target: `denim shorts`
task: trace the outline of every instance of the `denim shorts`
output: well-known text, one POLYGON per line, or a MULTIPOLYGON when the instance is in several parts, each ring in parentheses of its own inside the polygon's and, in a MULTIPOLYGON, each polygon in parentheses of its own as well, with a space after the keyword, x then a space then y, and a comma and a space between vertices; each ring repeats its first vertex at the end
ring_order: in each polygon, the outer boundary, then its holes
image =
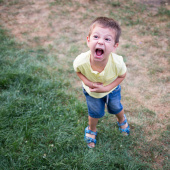
POLYGON ((93 118, 100 118, 104 116, 105 112, 105 104, 107 105, 107 109, 110 114, 117 114, 122 111, 123 107, 120 101, 121 101, 121 87, 119 84, 114 90, 107 95, 102 98, 95 98, 89 95, 83 87, 83 92, 86 98, 87 105, 88 109, 89 116, 91 116, 93 118))

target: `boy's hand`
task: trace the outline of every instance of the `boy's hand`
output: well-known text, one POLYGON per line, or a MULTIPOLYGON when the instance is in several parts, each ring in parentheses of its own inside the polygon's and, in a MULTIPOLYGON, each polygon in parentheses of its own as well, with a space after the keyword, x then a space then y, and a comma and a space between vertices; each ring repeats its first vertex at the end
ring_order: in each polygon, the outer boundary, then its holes
POLYGON ((104 87, 102 83, 93 83, 92 86, 92 88, 89 87, 90 91, 93 92, 100 93, 107 92, 107 88, 105 86, 104 87))

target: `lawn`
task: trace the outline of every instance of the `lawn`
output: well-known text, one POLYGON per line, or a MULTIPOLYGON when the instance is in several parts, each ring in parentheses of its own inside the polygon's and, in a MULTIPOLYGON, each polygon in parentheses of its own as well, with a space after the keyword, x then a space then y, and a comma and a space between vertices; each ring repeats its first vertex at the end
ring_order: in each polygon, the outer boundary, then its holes
POLYGON ((169 169, 169 131, 170 127, 169 122, 169 95, 168 91, 170 78, 169 67, 170 63, 169 52, 169 31, 170 25, 168 21, 170 17, 168 2, 160 3, 161 1, 156 2, 132 0, 128 1, 122 0, 101 0, 95 1, 89 0, 73 0, 69 1, 63 0, 22 1, 20 0, 10 1, 0 0, 0 120, 0 169, 4 170, 9 169, 98 169, 123 169, 127 170, 148 169, 169 169), (105 16, 115 18, 120 24, 122 28, 122 35, 117 53, 123 57, 128 69, 128 73, 126 78, 122 84, 122 102, 129 120, 132 134, 128 137, 122 136, 119 132, 115 117, 107 113, 99 122, 98 127, 97 146, 93 149, 88 149, 84 141, 84 129, 87 125, 87 109, 85 99, 82 92, 81 81, 77 78, 72 65, 74 58, 82 52, 87 51, 86 39, 89 23, 97 16, 105 16))

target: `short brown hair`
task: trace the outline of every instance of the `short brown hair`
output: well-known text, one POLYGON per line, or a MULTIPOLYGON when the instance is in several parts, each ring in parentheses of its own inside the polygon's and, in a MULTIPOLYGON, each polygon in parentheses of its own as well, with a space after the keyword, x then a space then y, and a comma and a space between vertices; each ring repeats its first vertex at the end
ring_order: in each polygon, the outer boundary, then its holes
POLYGON ((115 39, 115 43, 118 43, 119 41, 119 39, 121 34, 121 30, 120 26, 116 21, 111 18, 103 17, 99 17, 97 18, 93 21, 92 22, 90 26, 89 35, 88 34, 89 38, 91 34, 93 29, 96 25, 100 25, 107 28, 111 28, 111 29, 115 30, 116 35, 115 39))

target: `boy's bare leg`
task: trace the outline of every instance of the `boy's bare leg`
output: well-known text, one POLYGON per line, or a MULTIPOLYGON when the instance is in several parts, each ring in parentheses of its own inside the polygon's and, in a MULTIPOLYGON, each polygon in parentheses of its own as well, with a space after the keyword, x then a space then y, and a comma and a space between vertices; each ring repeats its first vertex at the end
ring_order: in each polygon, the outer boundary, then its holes
MULTIPOLYGON (((116 115, 117 119, 118 117, 118 122, 121 123, 125 120, 124 115, 124 110, 123 110, 117 114, 116 115)), ((124 129, 129 126, 128 125, 127 123, 124 125, 120 127, 123 129, 124 129)))
MULTIPOLYGON (((96 128, 99 118, 93 118, 89 116, 88 118, 89 120, 89 130, 94 131, 92 132, 96 132, 96 128)), ((86 135, 87 137, 91 137, 91 138, 95 139, 95 135, 92 135, 87 133, 86 135)), ((87 144, 92 147, 95 147, 95 145, 96 144, 92 143, 87 144)))

